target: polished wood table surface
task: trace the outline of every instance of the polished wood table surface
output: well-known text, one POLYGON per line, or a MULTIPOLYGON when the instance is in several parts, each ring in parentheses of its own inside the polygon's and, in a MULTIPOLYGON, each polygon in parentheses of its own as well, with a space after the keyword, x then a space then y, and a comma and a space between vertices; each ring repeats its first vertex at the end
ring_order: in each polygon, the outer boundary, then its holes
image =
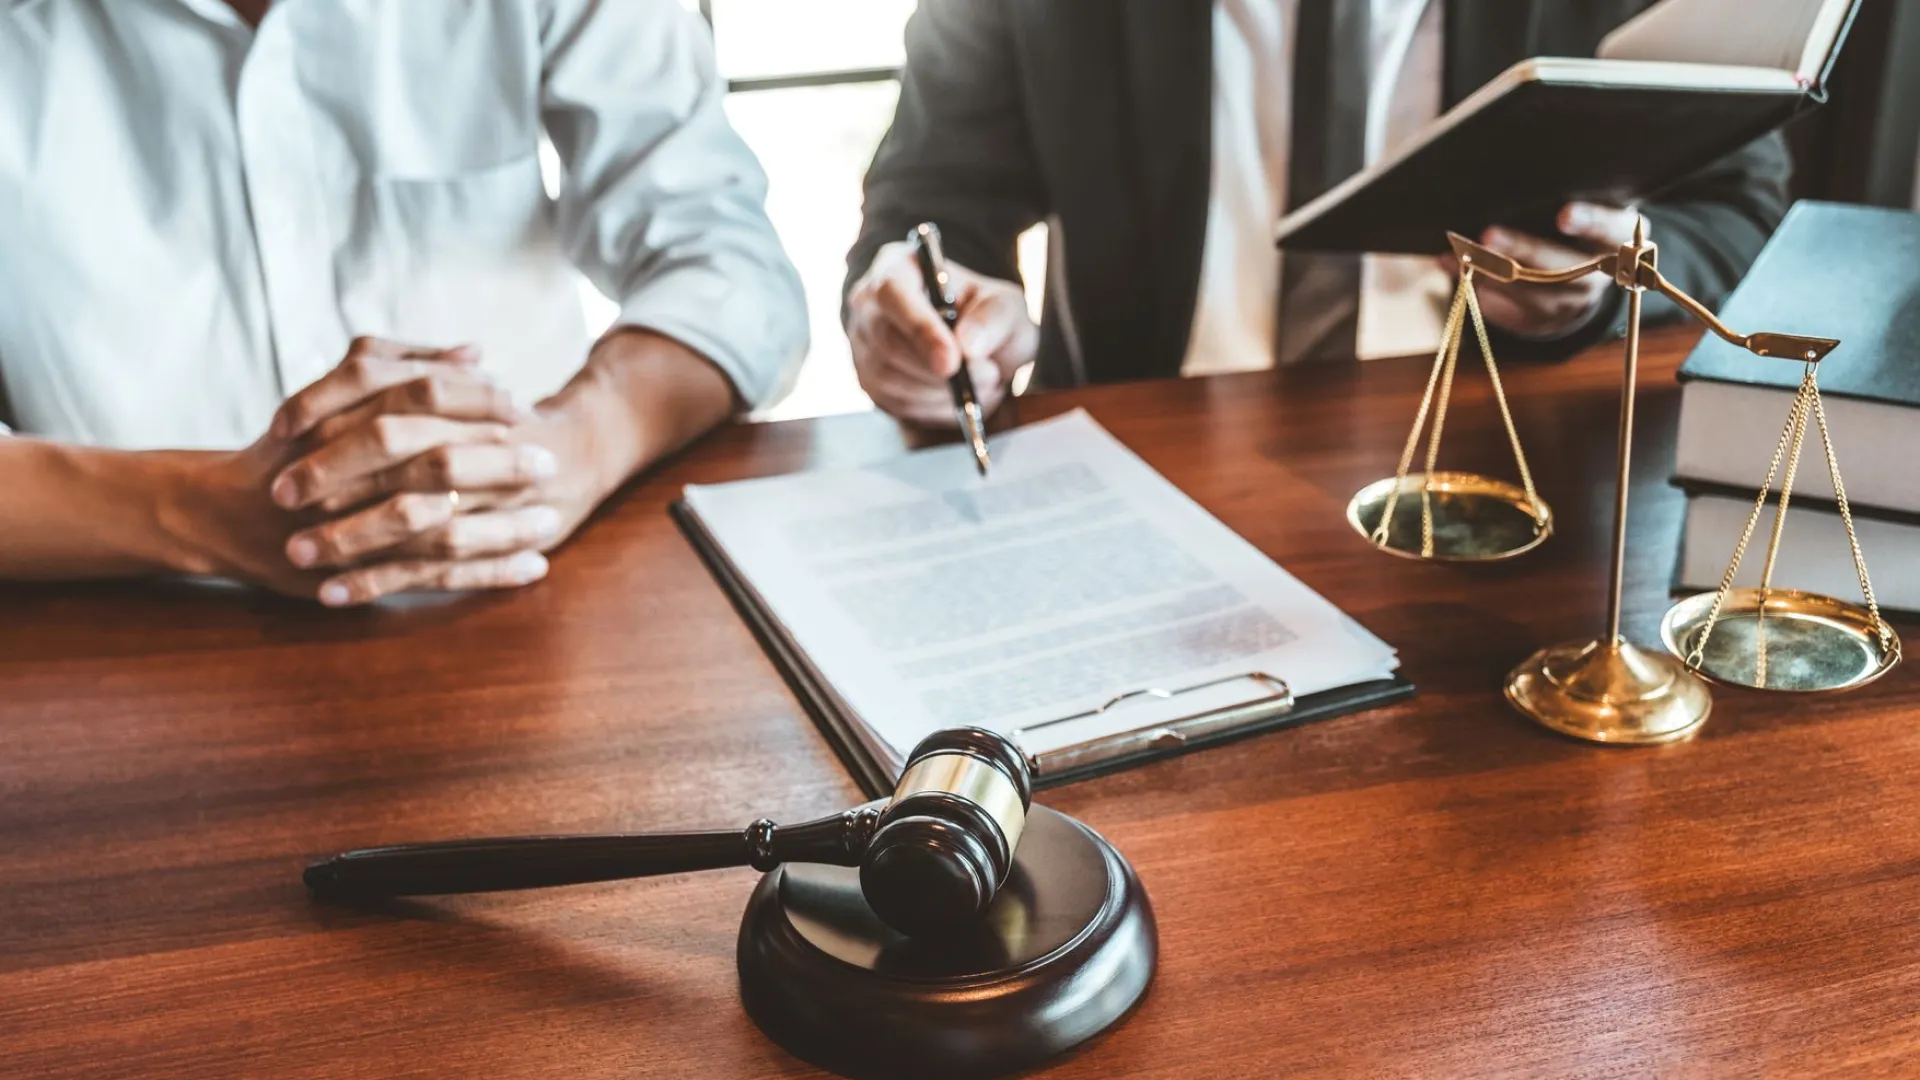
MULTIPOLYGON (((1048 793, 1044 800, 1098 828, 1134 862, 1158 911, 1163 956, 1155 984, 1130 1020, 1048 1072, 1063 1077, 1875 1075, 1920 1070, 1920 727, 1914 723, 1915 664, 1851 695, 1795 699, 1724 691, 1698 740, 1655 750, 1587 747, 1534 728, 1501 701, 1502 675, 1535 647, 1600 631, 1619 366, 1608 352, 1507 372, 1517 419, 1560 533, 1527 558, 1484 569, 1417 564, 1371 552, 1341 516, 1350 492, 1391 470, 1426 374, 1422 361, 1102 388, 1022 400, 1026 420, 1080 405, 1226 523, 1396 646, 1421 695, 1399 706, 1261 737, 1048 793)), ((904 446, 896 426, 872 415, 724 429, 623 495, 555 560, 551 580, 518 593, 340 613, 238 591, 177 584, 0 588, 0 1077, 783 1077, 815 1074, 757 1033, 740 1009, 732 953, 749 870, 351 911, 310 902, 298 879, 307 858, 347 847, 469 834, 735 826, 763 813, 787 821, 851 804, 858 792, 665 512, 682 485, 889 457, 904 446)), ((1667 599, 1682 500, 1667 485, 1677 398, 1671 374, 1692 336, 1650 342, 1635 465, 1626 626, 1650 642, 1667 599)), ((1483 376, 1463 367, 1446 462, 1512 473, 1483 376)))

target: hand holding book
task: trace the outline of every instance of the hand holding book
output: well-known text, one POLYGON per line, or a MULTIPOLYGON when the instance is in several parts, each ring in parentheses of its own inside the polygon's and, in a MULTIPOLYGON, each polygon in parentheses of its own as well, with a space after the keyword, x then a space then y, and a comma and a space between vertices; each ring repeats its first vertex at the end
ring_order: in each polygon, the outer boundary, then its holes
POLYGON ((1594 58, 1538 56, 1514 65, 1445 111, 1395 151, 1284 217, 1276 229, 1279 245, 1288 250, 1439 254, 1446 231, 1475 235, 1496 222, 1543 233, 1557 209, 1573 201, 1627 206, 1651 198, 1824 100, 1826 80, 1859 0, 1662 0, 1603 39, 1594 58))
MULTIPOLYGON (((1587 276, 1555 285, 1501 283, 1488 278, 1478 285, 1479 299, 1486 321, 1520 337, 1551 341, 1580 329, 1601 310, 1612 283, 1603 277, 1587 276)), ((1551 270, 1575 266, 1597 253, 1616 249, 1632 240, 1637 213, 1630 209, 1575 201, 1563 207, 1557 217, 1558 238, 1548 239, 1503 226, 1488 227, 1478 239, 1483 245, 1528 266, 1551 270), (1567 239, 1586 246, 1573 247, 1567 239)), ((1458 260, 1450 253, 1437 260, 1449 276, 1459 273, 1458 260)))

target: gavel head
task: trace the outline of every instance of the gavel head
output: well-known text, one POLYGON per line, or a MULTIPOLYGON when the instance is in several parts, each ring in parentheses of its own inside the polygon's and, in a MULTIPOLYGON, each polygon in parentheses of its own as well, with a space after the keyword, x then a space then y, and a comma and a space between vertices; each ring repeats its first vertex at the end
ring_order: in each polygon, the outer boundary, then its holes
POLYGON ((1008 876, 1031 802, 1031 775, 1025 757, 1007 738, 985 729, 965 728, 935 732, 913 749, 891 799, 881 814, 860 869, 861 890, 874 913, 888 926, 910 936, 933 936, 981 917, 1008 876))

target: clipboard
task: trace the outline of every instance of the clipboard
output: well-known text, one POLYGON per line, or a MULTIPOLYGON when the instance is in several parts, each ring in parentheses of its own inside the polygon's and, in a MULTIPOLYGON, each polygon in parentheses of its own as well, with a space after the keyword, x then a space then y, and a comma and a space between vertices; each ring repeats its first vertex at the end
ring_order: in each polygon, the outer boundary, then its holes
MULTIPOLYGON (((1007 733, 1026 752, 1036 788, 1050 788, 1266 732, 1383 706, 1413 697, 1417 689, 1401 675, 1297 697, 1281 676, 1254 670, 1244 674, 1178 688, 1145 687, 1120 691, 1100 707, 1007 733), (1248 681, 1264 691, 1241 700, 1170 719, 1161 718, 1100 737, 1041 747, 1036 734, 1040 729, 1091 719, 1143 699, 1171 700, 1202 693, 1236 681, 1248 681)), ((679 498, 668 506, 671 516, 838 757, 869 798, 884 798, 892 792, 896 778, 888 764, 876 756, 855 731, 855 724, 785 633, 781 631, 695 513, 679 498)))

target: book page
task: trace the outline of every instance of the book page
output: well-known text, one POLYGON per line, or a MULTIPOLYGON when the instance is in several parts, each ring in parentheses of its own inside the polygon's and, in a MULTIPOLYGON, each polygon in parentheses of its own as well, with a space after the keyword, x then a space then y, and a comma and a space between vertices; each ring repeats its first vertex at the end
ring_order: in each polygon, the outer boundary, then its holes
POLYGON ((1766 67, 1792 72, 1806 86, 1820 76, 1853 0, 1664 0, 1621 26, 1602 42, 1597 55, 1610 59, 1660 61, 1766 67))
POLYGON ((936 448, 865 468, 841 469, 687 489, 687 503, 833 693, 898 755, 938 728, 978 724, 1006 732, 1098 708, 1119 694, 1151 688, 1176 690, 1258 670, 1286 680, 1297 696, 1389 675, 1396 663, 1393 651, 1200 508, 1105 432, 1082 411, 994 437, 992 474, 979 478, 964 447, 936 448))
MULTIPOLYGON (((1829 507, 1812 506, 1795 499, 1789 508, 1772 585, 1776 587, 1811 591, 1853 602, 1863 598, 1843 520, 1829 507)), ((1710 493, 1689 494, 1676 586, 1693 591, 1716 590, 1752 509, 1752 498, 1710 493)), ((1920 525, 1859 515, 1853 516, 1859 543, 1867 556, 1877 601, 1884 608, 1920 611, 1920 525)), ((1757 587, 1765 561, 1763 550, 1775 511, 1770 505, 1756 527, 1757 535, 1735 581, 1735 587, 1757 587)))

